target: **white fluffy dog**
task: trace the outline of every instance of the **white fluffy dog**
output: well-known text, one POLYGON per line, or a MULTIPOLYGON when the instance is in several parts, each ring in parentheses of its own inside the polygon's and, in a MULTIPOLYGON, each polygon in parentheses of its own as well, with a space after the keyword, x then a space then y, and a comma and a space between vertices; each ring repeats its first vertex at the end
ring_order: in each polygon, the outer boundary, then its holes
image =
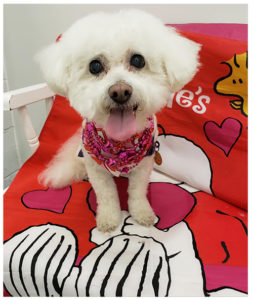
POLYGON ((135 10, 125 10, 114 13, 96 13, 79 20, 63 34, 59 41, 47 47, 38 54, 37 58, 47 82, 53 91, 69 99, 70 104, 83 118, 83 134, 81 129, 63 145, 58 153, 49 164, 47 168, 39 177, 42 183, 56 188, 60 188, 88 177, 96 193, 98 205, 96 219, 98 229, 104 232, 114 230, 121 222, 121 213, 117 191, 113 175, 127 175, 129 179, 128 193, 129 197, 128 202, 129 212, 136 221, 145 226, 153 225, 155 217, 146 196, 150 173, 153 167, 154 146, 157 132, 154 114, 167 104, 171 93, 176 92, 192 79, 198 68, 198 53, 201 46, 183 37, 172 28, 165 27, 160 20, 144 12, 135 10))

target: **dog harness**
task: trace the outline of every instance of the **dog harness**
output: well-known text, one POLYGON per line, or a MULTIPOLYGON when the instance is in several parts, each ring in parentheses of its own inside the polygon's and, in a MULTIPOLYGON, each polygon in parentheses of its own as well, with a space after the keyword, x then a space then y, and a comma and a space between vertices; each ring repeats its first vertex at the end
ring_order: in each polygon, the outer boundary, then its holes
MULTIPOLYGON (((100 165, 115 176, 119 176, 121 174, 127 173, 141 162, 144 157, 152 155, 155 151, 154 128, 154 121, 152 116, 148 118, 149 125, 141 132, 134 135, 125 141, 116 141, 107 137, 105 131, 101 128, 97 128, 95 122, 86 122, 82 135, 82 142, 85 149, 90 156, 100 165)), ((83 156, 82 149, 77 156, 83 156)))

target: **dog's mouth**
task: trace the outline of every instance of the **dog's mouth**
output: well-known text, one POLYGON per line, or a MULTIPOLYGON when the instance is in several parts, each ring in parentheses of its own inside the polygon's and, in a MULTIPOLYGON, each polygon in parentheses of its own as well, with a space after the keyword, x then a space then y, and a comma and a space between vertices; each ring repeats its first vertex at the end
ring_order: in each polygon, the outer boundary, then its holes
POLYGON ((120 107, 111 109, 110 114, 105 127, 106 134, 112 139, 118 141, 124 141, 128 139, 135 134, 137 130, 136 114, 137 108, 138 110, 138 105, 136 105, 131 108, 122 108, 120 107))

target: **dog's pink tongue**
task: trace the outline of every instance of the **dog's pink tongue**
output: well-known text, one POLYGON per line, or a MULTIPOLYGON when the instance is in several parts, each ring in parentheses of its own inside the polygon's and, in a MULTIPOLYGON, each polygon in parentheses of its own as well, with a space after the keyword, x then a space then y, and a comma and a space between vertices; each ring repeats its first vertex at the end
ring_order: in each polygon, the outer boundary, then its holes
POLYGON ((127 110, 125 111, 112 111, 107 122, 105 130, 107 135, 112 139, 120 141, 123 141, 129 138, 136 133, 137 128, 136 123, 136 119, 134 114, 132 110, 127 110))

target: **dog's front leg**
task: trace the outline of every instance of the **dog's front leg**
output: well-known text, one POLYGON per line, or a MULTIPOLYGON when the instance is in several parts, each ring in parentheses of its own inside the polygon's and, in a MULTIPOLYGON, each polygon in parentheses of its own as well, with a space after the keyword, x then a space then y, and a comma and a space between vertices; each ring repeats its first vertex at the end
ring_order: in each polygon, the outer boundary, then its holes
POLYGON ((128 205, 129 211, 132 217, 141 225, 150 226, 154 224, 155 216, 147 198, 147 189, 149 181, 150 174, 153 168, 153 157, 146 157, 137 167, 130 172, 129 177, 128 196, 129 194, 128 205))
POLYGON ((112 176, 109 172, 95 162, 84 150, 84 155, 86 168, 88 175, 89 180, 93 187, 96 195, 97 201, 97 207, 96 218, 97 226, 98 230, 105 232, 112 231, 120 224, 121 218, 121 212, 117 190, 117 188, 112 176))

